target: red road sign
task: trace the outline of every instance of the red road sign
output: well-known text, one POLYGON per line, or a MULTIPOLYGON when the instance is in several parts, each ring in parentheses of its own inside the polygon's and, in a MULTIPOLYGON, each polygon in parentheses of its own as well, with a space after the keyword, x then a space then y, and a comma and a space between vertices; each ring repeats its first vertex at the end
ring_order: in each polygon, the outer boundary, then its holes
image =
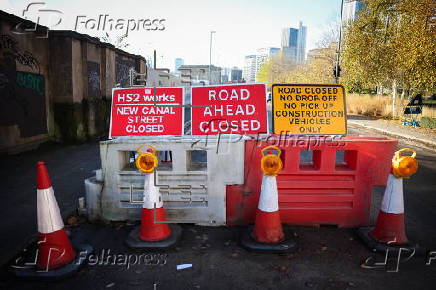
POLYGON ((169 135, 183 135, 183 108, 180 106, 183 105, 184 94, 183 87, 159 88, 120 88, 113 89, 112 98, 111 118, 110 129, 110 137, 127 136, 169 135))
POLYGON ((192 87, 191 92, 193 106, 199 106, 191 108, 191 130, 193 135, 235 134, 248 134, 267 133, 266 93, 266 86, 263 84, 240 84, 236 85, 231 85, 200 87, 192 87))

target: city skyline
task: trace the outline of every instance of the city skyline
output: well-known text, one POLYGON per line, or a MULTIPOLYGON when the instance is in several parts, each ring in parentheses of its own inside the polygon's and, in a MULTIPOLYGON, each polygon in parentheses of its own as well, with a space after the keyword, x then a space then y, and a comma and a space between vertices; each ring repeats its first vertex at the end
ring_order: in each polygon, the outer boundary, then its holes
POLYGON ((279 53, 281 48, 271 47, 267 47, 265 48, 261 48, 257 49, 256 54, 252 55, 245 56, 244 60, 243 75, 243 79, 247 82, 255 82, 257 74, 264 62, 268 60, 268 58, 279 53))
POLYGON ((281 48, 273 47, 258 48, 255 54, 247 55, 244 57, 243 78, 246 82, 257 82, 257 74, 265 62, 272 56, 277 54, 281 51, 288 57, 298 63, 303 63, 306 58, 306 49, 307 27, 302 25, 304 24, 300 20, 298 28, 289 27, 282 28, 281 33, 281 48))
POLYGON ((282 31, 281 48, 284 54, 293 60, 298 63, 303 63, 305 59, 306 49, 307 30, 307 26, 303 26, 302 21, 299 21, 299 25, 298 28, 290 27, 283 28, 282 31))

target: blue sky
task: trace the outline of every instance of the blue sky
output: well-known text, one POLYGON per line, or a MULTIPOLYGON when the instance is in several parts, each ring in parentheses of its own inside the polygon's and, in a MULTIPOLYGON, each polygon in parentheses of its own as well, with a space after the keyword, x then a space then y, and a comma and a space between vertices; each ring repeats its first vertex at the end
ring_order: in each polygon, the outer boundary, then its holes
MULTIPOLYGON (((184 58, 186 64, 209 64, 209 37, 211 29, 216 31, 213 42, 212 57, 213 64, 225 67, 242 66, 244 56, 255 53, 258 48, 267 47, 280 47, 281 28, 286 27, 297 27, 300 20, 307 26, 307 49, 316 48, 316 43, 327 26, 340 16, 340 0, 221 0, 217 1, 197 0, 124 0, 118 1, 108 0, 104 1, 88 0, 40 0, 36 1, 22 0, 1 0, 1 9, 16 15, 21 16, 23 10, 30 2, 46 2, 45 8, 58 10, 62 12, 62 22, 51 29, 64 29, 73 30, 77 18, 80 14, 85 19, 98 18, 98 14, 107 14, 114 19, 165 19, 165 31, 148 31, 142 30, 130 32, 127 39, 130 44, 126 51, 151 57, 153 49, 158 49, 158 66, 173 69, 175 57, 184 58)), ((87 29, 82 25, 77 31, 94 36, 102 35, 102 31, 87 29)), ((123 34, 119 31, 108 32, 114 37, 123 34)), ((36 13, 29 13, 29 19, 36 18, 36 13)), ((48 23, 48 18, 40 21, 48 23)))

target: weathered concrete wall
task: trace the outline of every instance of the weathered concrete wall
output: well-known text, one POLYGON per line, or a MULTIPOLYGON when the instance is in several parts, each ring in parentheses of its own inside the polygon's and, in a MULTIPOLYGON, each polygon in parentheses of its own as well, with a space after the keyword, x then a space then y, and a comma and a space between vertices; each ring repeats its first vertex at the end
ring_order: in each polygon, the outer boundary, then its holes
POLYGON ((81 41, 77 39, 72 39, 72 60, 71 58, 72 65, 72 79, 73 89, 72 102, 77 103, 81 102, 85 97, 84 93, 84 89, 85 85, 83 81, 83 74, 84 70, 83 67, 82 58, 87 56, 82 55, 81 41))
POLYGON ((117 86, 125 88, 125 87, 129 87, 129 73, 130 69, 136 69, 136 60, 123 54, 117 53, 116 52, 115 61, 115 66, 116 82, 117 86))
POLYGON ((72 37, 65 37, 61 35, 51 35, 49 39, 50 61, 50 71, 55 72, 53 76, 53 82, 50 83, 51 89, 53 94, 51 99, 52 101, 65 102, 72 100, 72 92, 73 88, 72 77, 72 61, 65 61, 72 58, 72 37))
POLYGON ((76 142, 107 134, 109 122, 110 103, 112 90, 118 82, 128 85, 130 67, 143 74, 146 68, 145 60, 142 56, 133 55, 116 48, 110 44, 100 42, 98 39, 71 31, 50 31, 47 38, 35 37, 43 35, 47 28, 40 26, 36 33, 19 34, 13 33, 13 28, 23 21, 30 26, 35 24, 0 10, 0 148, 0 152, 10 152, 24 150, 47 140, 51 137, 59 141, 76 142))
POLYGON ((48 116, 51 109, 49 100, 51 96, 49 66, 49 44, 47 39, 31 37, 27 34, 17 34, 12 32, 13 28, 21 22, 19 17, 12 17, 6 13, 2 13, 0 19, 0 152, 15 152, 35 147, 40 143, 47 140, 50 123, 48 116))
POLYGON ((111 96, 112 92, 112 89, 116 86, 115 69, 115 51, 109 48, 105 47, 104 50, 103 56, 105 63, 105 70, 104 85, 105 91, 104 95, 107 96, 111 96))
POLYGON ((145 59, 139 56, 129 54, 108 44, 102 43, 97 39, 77 33, 68 31, 53 31, 52 35, 60 35, 71 38, 71 57, 63 61, 68 61, 71 65, 72 93, 68 99, 55 99, 55 106, 58 110, 55 113, 55 118, 60 134, 61 139, 71 142, 78 141, 83 141, 89 138, 106 135, 108 131, 112 90, 118 83, 122 83, 128 86, 129 80, 129 70, 132 68, 140 72, 141 67, 145 68, 145 59), (140 61, 144 62, 142 66, 140 61))

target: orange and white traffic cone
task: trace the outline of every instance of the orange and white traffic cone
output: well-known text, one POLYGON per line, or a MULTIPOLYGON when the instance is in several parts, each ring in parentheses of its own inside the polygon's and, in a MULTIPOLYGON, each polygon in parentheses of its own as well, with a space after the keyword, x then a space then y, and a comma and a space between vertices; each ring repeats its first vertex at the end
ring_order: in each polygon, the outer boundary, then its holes
POLYGON ((388 178, 387 186, 384 195, 380 211, 379 212, 375 228, 368 234, 377 241, 384 243, 389 243, 393 245, 400 245, 407 244, 408 240, 405 233, 404 210, 403 185, 403 179, 395 177, 391 172, 388 178))
POLYGON ((158 188, 154 184, 154 171, 153 173, 145 175, 144 190, 143 206, 141 214, 141 223, 139 235, 140 239, 144 241, 159 241, 163 240, 167 238, 171 235, 171 231, 168 223, 166 223, 165 211, 163 206, 162 197, 160 193, 158 188))
POLYGON ((38 237, 38 249, 35 254, 36 258, 36 267, 30 267, 28 262, 25 267, 18 265, 13 265, 14 273, 18 276, 23 278, 38 279, 60 279, 71 275, 75 273, 83 263, 87 254, 91 253, 92 249, 89 245, 80 245, 76 248, 80 253, 82 258, 79 260, 67 234, 54 193, 45 163, 41 161, 37 163, 37 205, 38 237))
POLYGON ((71 262, 76 256, 76 254, 70 242, 64 227, 60 212, 49 177, 47 169, 44 162, 38 162, 37 167, 37 208, 38 230, 39 234, 38 243, 39 247, 38 248, 37 267, 40 269, 45 269, 49 270, 63 266, 71 262))
POLYGON ((363 227, 358 229, 358 233, 361 238, 370 248, 382 251, 391 250, 398 250, 399 247, 406 248, 414 248, 415 246, 410 243, 406 235, 405 227, 404 208, 403 185, 403 179, 409 177, 416 172, 418 166, 415 159, 416 153, 414 150, 406 148, 400 150, 395 153, 391 170, 389 175, 380 210, 377 219, 376 224, 374 228, 363 227), (415 153, 411 156, 401 156, 400 153, 409 150, 415 153))
POLYGON ((148 150, 147 152, 139 155, 136 163, 138 168, 145 173, 144 182, 144 186, 143 205, 141 213, 141 225, 133 230, 129 235, 126 242, 129 247, 136 248, 167 248, 176 244, 181 236, 181 228, 177 225, 168 223, 166 220, 162 197, 154 181, 155 177, 155 172, 154 170, 158 163, 154 150, 148 150))
POLYGON ((242 246, 248 249, 253 250, 271 252, 281 252, 288 251, 294 248, 297 244, 292 240, 286 239, 283 230, 280 217, 278 201, 278 194, 276 176, 282 167, 280 156, 281 150, 273 146, 267 146, 262 151, 263 157, 261 163, 261 167, 264 174, 262 180, 261 191, 255 219, 254 230, 250 229, 242 235, 241 242, 242 246))
POLYGON ((282 227, 278 205, 278 194, 276 178, 275 176, 269 176, 263 175, 262 181, 260 197, 257 212, 256 211, 255 225, 251 236, 257 241, 263 243, 278 243, 284 241, 284 235, 282 227))

